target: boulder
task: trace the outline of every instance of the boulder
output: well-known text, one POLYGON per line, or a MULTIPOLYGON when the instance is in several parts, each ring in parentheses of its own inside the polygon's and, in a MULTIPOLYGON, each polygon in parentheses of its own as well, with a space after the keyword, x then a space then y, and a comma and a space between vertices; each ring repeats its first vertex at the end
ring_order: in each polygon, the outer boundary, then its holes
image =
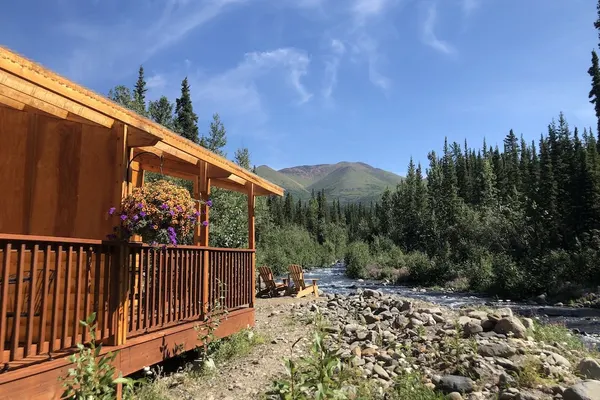
POLYGON ((363 295, 366 298, 375 297, 373 298, 378 298, 382 296, 382 293, 378 291, 371 289, 367 289, 369 288, 365 289, 364 288, 363 295))
POLYGON ((534 330, 534 323, 532 319, 530 318, 522 318, 521 320, 526 329, 533 330, 534 330))
POLYGON ((494 343, 479 345, 477 350, 479 354, 485 357, 499 357, 508 358, 516 354, 516 349, 505 343, 499 342, 498 343, 494 343))
POLYGON ((596 360, 592 358, 588 357, 581 360, 578 365, 576 370, 578 374, 585 378, 591 379, 600 380, 600 363, 596 360))
POLYGON ((574 385, 565 390, 562 395, 564 400, 600 400, 600 381, 596 380, 585 380, 574 385))
POLYGON ((379 365, 377 364, 376 363, 373 367, 373 372, 377 374, 380 377, 386 380, 390 380, 390 376, 387 371, 379 365))
POLYGON ((550 365, 556 365, 568 368, 571 368, 571 364, 566 358, 561 355, 556 353, 550 352, 547 357, 546 360, 550 365))
POLYGON ((468 322, 463 326, 463 332, 465 337, 469 337, 477 334, 478 333, 483 331, 483 329, 479 321, 480 320, 472 320, 468 322))
POLYGON ((517 338, 526 338, 526 329, 521 322, 517 318, 513 317, 502 317, 496 324, 494 328, 494 332, 500 334, 506 334, 511 333, 517 338))
POLYGON ((454 392, 463 393, 471 393, 474 389, 474 382, 470 378, 456 375, 446 375, 441 377, 437 385, 437 388, 445 393, 450 393, 454 392))

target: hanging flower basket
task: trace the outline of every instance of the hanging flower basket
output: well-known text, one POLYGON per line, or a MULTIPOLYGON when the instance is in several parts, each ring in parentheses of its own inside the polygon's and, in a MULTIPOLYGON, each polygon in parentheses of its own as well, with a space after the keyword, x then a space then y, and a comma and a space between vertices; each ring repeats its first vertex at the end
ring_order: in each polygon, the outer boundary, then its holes
MULTIPOLYGON (((130 241, 141 241, 153 245, 175 245, 185 242, 189 242, 193 236, 194 228, 199 220, 199 214, 196 207, 197 200, 192 199, 188 191, 184 188, 164 180, 160 180, 146 185, 142 187, 134 188, 132 193, 123 199, 119 211, 114 207, 109 210, 109 215, 119 215, 120 224, 114 228, 114 233, 108 238, 130 241)), ((209 201, 205 202, 209 206, 213 204, 209 201)), ((208 225, 208 221, 204 221, 203 225, 208 225)))

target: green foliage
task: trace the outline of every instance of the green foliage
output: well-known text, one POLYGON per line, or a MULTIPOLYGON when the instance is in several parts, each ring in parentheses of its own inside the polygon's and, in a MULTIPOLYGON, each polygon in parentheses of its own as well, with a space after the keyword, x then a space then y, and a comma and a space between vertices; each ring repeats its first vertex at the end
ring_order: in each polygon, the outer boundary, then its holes
POLYGON ((112 365, 117 353, 111 352, 101 355, 102 345, 95 342, 96 332, 96 326, 95 322, 96 314, 92 313, 85 321, 79 321, 84 329, 89 331, 90 343, 86 345, 77 343, 78 352, 70 356, 69 361, 75 365, 68 370, 67 376, 58 378, 63 382, 64 391, 61 397, 80 400, 95 399, 102 399, 111 400, 115 398, 117 384, 123 384, 123 398, 130 398, 133 392, 134 380, 120 376, 115 379, 116 370, 112 365))
POLYGON ((274 384, 273 392, 283 400, 334 399, 348 399, 347 390, 344 386, 344 380, 345 367, 335 353, 327 349, 324 345, 324 335, 320 332, 315 332, 310 355, 297 360, 293 360, 293 350, 298 341, 291 347, 292 356, 285 361, 287 375, 285 379, 278 380, 274 384))
POLYGON ((393 390, 387 398, 391 400, 402 400, 406 399, 415 400, 442 400, 446 398, 442 394, 438 393, 424 385, 422 378, 417 374, 406 374, 399 377, 395 382, 393 390))
POLYGON ((166 96, 161 96, 158 100, 150 101, 148 108, 148 112, 151 119, 169 129, 173 130, 175 129, 173 112, 174 110, 174 105, 170 102, 166 96))
POLYGON ((566 326, 559 324, 542 324, 534 320, 534 329, 528 333, 533 336, 536 341, 550 344, 557 343, 564 345, 567 349, 581 351, 585 350, 585 347, 583 343, 578 337, 574 336, 566 326))
POLYGON ((366 268, 371 258, 369 247, 366 243, 360 242, 354 242, 348 246, 347 252, 344 258, 346 265, 346 272, 348 276, 354 278, 361 277, 365 275, 366 268))
POLYGON ((198 125, 197 127, 198 118, 197 114, 193 111, 193 107, 191 98, 190 87, 187 77, 181 82, 181 97, 176 99, 174 127, 176 131, 183 137, 196 143, 199 141, 198 134, 198 125))

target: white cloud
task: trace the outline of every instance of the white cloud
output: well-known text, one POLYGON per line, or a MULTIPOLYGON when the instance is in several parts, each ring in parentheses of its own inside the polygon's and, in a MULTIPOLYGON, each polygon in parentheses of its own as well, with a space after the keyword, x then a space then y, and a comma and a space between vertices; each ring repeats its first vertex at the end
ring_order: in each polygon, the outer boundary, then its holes
POLYGON ((325 61, 324 82, 322 93, 323 97, 327 99, 331 97, 333 90, 337 83, 337 77, 341 59, 345 52, 346 48, 343 42, 337 39, 332 39, 330 44, 332 53, 325 61))
POLYGON ((467 16, 471 15, 481 4, 480 0, 461 0, 461 7, 464 15, 467 16))
POLYGON ((258 124, 264 123, 268 118, 268 112, 263 104, 263 97, 259 88, 259 80, 266 77, 271 81, 276 81, 278 73, 282 73, 284 79, 293 90, 297 99, 296 104, 302 104, 310 100, 312 95, 301 81, 302 77, 307 74, 310 60, 306 53, 294 48, 280 48, 272 51, 248 53, 236 67, 213 76, 199 75, 191 78, 194 89, 192 93, 194 100, 199 102, 203 108, 210 107, 212 111, 217 111, 232 115, 243 116, 251 118, 258 124))
POLYGON ((392 81, 379 70, 384 60, 383 56, 379 50, 379 43, 371 37, 367 35, 364 35, 357 40, 355 51, 356 52, 365 56, 368 67, 368 73, 370 82, 374 85, 385 91, 389 90, 391 86, 392 81))
POLYGON ((427 45, 442 53, 447 54, 452 54, 456 51, 450 44, 443 40, 438 38, 435 32, 435 28, 437 20, 437 8, 436 3, 431 3, 427 10, 427 15, 424 21, 422 29, 423 30, 422 34, 423 40, 427 45))
POLYGON ((155 74, 146 79, 146 85, 148 89, 160 89, 165 87, 166 83, 166 79, 163 75, 159 74, 155 74))
POLYGON ((354 14, 357 21, 362 22, 366 19, 372 17, 380 15, 395 1, 393 0, 355 0, 351 8, 351 9, 354 14))
POLYGON ((68 75, 80 81, 102 73, 123 74, 131 70, 132 66, 141 64, 160 51, 184 39, 189 33, 216 18, 234 5, 248 2, 250 0, 168 0, 161 8, 153 7, 141 7, 135 20, 122 20, 112 25, 95 25, 87 21, 70 22, 61 26, 62 30, 70 36, 80 41, 80 45, 74 49, 68 59, 66 68, 68 75))

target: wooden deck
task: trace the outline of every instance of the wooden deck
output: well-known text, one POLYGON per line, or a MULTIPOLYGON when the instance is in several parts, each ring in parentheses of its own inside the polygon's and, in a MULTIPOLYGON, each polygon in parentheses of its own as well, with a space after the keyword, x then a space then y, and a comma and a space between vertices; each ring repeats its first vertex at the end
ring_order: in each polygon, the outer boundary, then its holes
POLYGON ((224 337, 254 323, 253 250, 182 246, 157 249, 141 244, 126 244, 91 240, 17 235, 0 235, 0 369, 0 398, 52 398, 61 392, 56 378, 68 369, 67 356, 73 352, 77 343, 89 341, 89 335, 80 328, 79 321, 96 311, 98 327, 96 339, 102 342, 106 351, 119 350, 116 365, 125 375, 173 356, 176 348, 183 345, 187 351, 199 344, 195 329, 216 306, 226 308, 230 314, 220 326, 217 335, 224 337))

